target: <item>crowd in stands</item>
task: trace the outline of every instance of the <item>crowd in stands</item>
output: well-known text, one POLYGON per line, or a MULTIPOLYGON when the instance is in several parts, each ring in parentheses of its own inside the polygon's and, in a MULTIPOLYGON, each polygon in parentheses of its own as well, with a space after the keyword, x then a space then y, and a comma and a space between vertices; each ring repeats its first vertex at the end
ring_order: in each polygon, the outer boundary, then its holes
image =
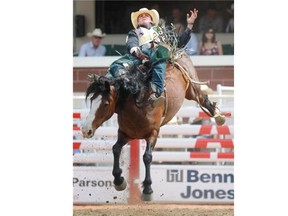
MULTIPOLYGON (((201 34, 201 38, 198 39, 194 31, 191 32, 191 36, 189 41, 184 48, 187 54, 191 56, 196 55, 222 55, 226 53, 227 45, 222 44, 221 41, 217 40, 216 33, 234 33, 234 3, 231 3, 229 7, 226 10, 229 19, 227 23, 225 23, 223 17, 219 12, 214 2, 208 4, 203 16, 202 15, 199 19, 197 24, 198 32, 196 32, 201 34)), ((101 32, 103 31, 99 28, 95 28, 94 31, 87 33, 87 37, 90 40, 81 46, 77 55, 80 57, 89 56, 102 56, 117 55, 116 52, 112 54, 111 51, 113 45, 107 45, 102 44, 102 40, 106 34, 101 32)), ((174 7, 171 12, 171 22, 174 26, 177 34, 181 35, 186 28, 185 23, 185 12, 178 7, 174 7)), ((230 50, 228 54, 234 54, 234 45, 228 44, 230 50)), ((118 48, 122 49, 122 56, 126 51, 123 44, 123 47, 119 46, 118 48)), ((152 5, 159 11, 160 9, 158 4, 152 5)), ((165 19, 160 18, 160 23, 165 19)))

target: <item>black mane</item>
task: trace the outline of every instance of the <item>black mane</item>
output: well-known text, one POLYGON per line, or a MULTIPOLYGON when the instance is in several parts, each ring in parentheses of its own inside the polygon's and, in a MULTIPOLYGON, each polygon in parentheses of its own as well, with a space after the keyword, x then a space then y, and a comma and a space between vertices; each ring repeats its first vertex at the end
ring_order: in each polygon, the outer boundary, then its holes
POLYGON ((122 97, 126 98, 130 95, 132 95, 136 97, 142 92, 148 89, 149 87, 149 83, 150 77, 151 75, 149 70, 145 67, 139 66, 141 67, 134 67, 128 72, 124 75, 120 77, 110 78, 104 76, 100 76, 97 80, 93 81, 89 86, 86 91, 86 95, 85 99, 87 102, 87 99, 92 93, 91 102, 98 94, 106 92, 105 83, 110 85, 114 85, 116 91, 121 92, 122 97))
POLYGON ((131 94, 135 96, 139 94, 149 88, 149 82, 151 77, 150 70, 142 65, 138 66, 135 66, 127 73, 122 77, 118 78, 116 78, 115 83, 116 88, 121 88, 129 94, 131 94))

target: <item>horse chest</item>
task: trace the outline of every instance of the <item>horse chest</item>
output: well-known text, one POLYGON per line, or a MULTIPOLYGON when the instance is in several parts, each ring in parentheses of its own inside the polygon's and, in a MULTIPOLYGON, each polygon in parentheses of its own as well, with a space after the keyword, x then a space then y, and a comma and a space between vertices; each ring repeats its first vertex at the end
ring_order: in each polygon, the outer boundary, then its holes
POLYGON ((160 120, 161 122, 161 116, 159 119, 154 117, 155 116, 146 115, 142 113, 143 114, 132 113, 125 115, 119 115, 118 113, 118 121, 119 129, 124 132, 132 138, 144 138, 148 135, 154 130, 159 130, 160 120))

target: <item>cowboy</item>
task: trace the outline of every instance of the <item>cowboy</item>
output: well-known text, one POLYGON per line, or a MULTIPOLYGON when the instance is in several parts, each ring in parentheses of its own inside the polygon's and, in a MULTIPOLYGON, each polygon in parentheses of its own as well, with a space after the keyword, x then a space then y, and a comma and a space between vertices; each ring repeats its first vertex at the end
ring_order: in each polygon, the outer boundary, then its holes
MULTIPOLYGON (((127 50, 130 54, 123 57, 115 61, 108 70, 108 73, 114 77, 124 75, 127 71, 127 65, 131 64, 131 62, 136 65, 140 65, 144 61, 149 60, 152 66, 151 93, 149 97, 148 102, 152 104, 152 107, 160 106, 164 101, 164 97, 160 95, 164 92, 164 80, 167 61, 170 56, 169 50, 163 46, 157 45, 160 41, 158 32, 159 16, 158 12, 154 9, 149 10, 146 8, 142 8, 138 11, 131 13, 131 21, 134 29, 130 30, 126 39, 126 44, 127 50), (125 61, 126 58, 130 61, 125 61)), ((194 9, 194 11, 190 11, 191 15, 187 13, 187 26, 184 32, 179 37, 178 47, 182 47, 189 41, 194 21, 197 17, 198 10, 194 9)))
POLYGON ((104 56, 106 52, 106 48, 105 46, 101 44, 102 40, 106 35, 104 32, 103 35, 101 29, 97 28, 92 32, 93 33, 89 32, 88 31, 87 36, 92 40, 82 45, 80 49, 79 54, 78 56, 82 57, 89 56, 104 56))

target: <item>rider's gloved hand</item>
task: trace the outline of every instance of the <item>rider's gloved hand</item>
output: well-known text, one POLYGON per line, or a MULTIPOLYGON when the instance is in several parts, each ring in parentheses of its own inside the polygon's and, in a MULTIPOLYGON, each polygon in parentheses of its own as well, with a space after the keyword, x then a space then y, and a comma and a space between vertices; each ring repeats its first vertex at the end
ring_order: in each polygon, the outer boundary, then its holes
POLYGON ((139 47, 137 47, 137 49, 131 54, 138 58, 142 60, 147 59, 149 59, 149 57, 141 51, 139 47))

